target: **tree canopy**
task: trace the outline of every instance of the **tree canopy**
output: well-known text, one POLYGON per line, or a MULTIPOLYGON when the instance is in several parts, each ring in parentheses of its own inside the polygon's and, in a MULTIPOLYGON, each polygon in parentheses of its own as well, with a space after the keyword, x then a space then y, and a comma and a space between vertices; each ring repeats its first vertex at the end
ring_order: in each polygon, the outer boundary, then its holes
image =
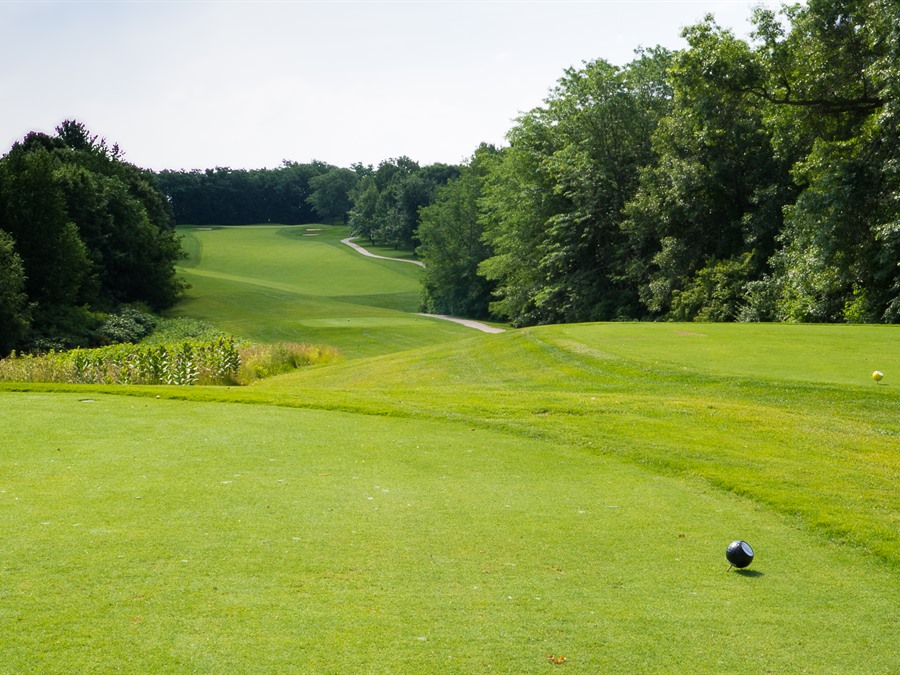
POLYGON ((431 204, 438 188, 459 175, 459 167, 443 164, 437 164, 421 167, 408 156, 382 161, 374 171, 370 167, 362 171, 362 175, 351 195, 352 207, 349 213, 349 224, 352 235, 398 248, 414 248, 420 243, 418 233, 420 220, 419 209, 431 204))
POLYGON ((501 154, 494 146, 482 145, 458 176, 436 191, 436 198, 432 204, 419 208, 420 222, 417 232, 420 243, 416 251, 426 267, 423 283, 423 302, 425 311, 480 318, 488 316, 487 308, 494 285, 478 273, 478 266, 491 252, 483 236, 484 228, 479 213, 479 202, 483 195, 485 178, 501 154))
POLYGON ((124 304, 141 303, 155 310, 172 305, 182 289, 173 269, 181 254, 167 201, 159 191, 152 174, 124 161, 117 145, 108 146, 105 140, 90 135, 83 124, 68 119, 57 128, 55 136, 32 132, 0 159, 0 297, 0 350, 36 344, 62 345, 90 343, 100 315, 124 304))
POLYGON ((469 208, 450 207, 462 199, 463 185, 456 183, 437 189, 436 208, 428 209, 420 230, 423 256, 431 257, 424 295, 429 308, 460 306, 440 294, 453 287, 454 298, 480 298, 471 315, 491 314, 517 324, 626 319, 900 322, 900 6, 892 0, 810 0, 806 4, 754 10, 752 39, 742 40, 709 17, 683 31, 688 47, 674 54, 660 48, 638 52, 637 59, 621 68, 599 60, 566 71, 543 105, 521 116, 508 135, 509 144, 485 171, 476 159, 462 172, 479 176, 465 188, 469 208), (452 274, 460 260, 434 254, 452 231, 467 242, 473 222, 480 230, 477 275, 459 271, 469 288, 430 282, 452 274), (493 286, 490 299, 483 294, 485 280, 493 286))

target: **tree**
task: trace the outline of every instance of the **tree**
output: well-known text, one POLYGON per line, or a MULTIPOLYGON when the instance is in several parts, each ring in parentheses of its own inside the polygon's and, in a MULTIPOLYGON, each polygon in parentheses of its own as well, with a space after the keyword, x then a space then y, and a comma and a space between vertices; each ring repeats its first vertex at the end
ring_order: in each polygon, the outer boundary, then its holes
POLYGON ((64 193, 56 179, 55 174, 61 161, 39 144, 33 142, 14 146, 0 164, 0 193, 4 197, 0 208, 0 228, 12 236, 26 271, 26 292, 31 301, 37 303, 39 311, 56 305, 75 304, 90 266, 86 248, 79 236, 77 226, 68 218, 64 193))
POLYGON ((352 207, 351 194, 356 185, 359 178, 358 174, 351 169, 333 168, 326 172, 314 177, 309 182, 311 192, 306 201, 315 208, 318 217, 324 222, 331 223, 346 222, 352 207))
POLYGON ((27 304, 27 296, 25 292, 25 275, 22 260, 16 252, 12 237, 0 229, 0 356, 5 355, 18 344, 27 333, 30 326, 30 314, 27 304))
POLYGON ((90 155, 98 155, 111 160, 121 160, 123 154, 120 150, 118 144, 109 147, 105 138, 99 139, 97 135, 91 135, 84 124, 77 121, 68 119, 56 127, 57 138, 67 147, 73 150, 86 153, 90 155))
POLYGON ((493 285, 477 273, 479 264, 490 256, 490 248, 483 242, 483 230, 478 204, 483 194, 484 182, 492 164, 498 160, 498 150, 492 146, 481 145, 457 178, 438 188, 433 203, 421 209, 418 236, 421 243, 416 250, 426 267, 423 279, 423 309, 428 312, 487 319, 489 313, 488 308, 493 285))
POLYGON ((622 231, 623 209, 638 187, 640 169, 652 161, 651 139, 660 119, 670 109, 672 93, 666 77, 673 56, 665 49, 639 52, 637 59, 620 69, 600 60, 588 64, 580 71, 568 70, 549 105, 556 121, 557 132, 563 136, 561 147, 550 159, 556 190, 567 196, 573 204, 568 211, 555 215, 548 224, 541 268, 547 280, 539 300, 556 321, 592 321, 634 317, 639 311, 637 295, 631 285, 622 283, 627 271, 627 240, 622 231))
POLYGON ((860 0, 811 0, 806 6, 784 9, 791 22, 791 32, 781 31, 770 14, 758 12, 759 37, 764 47, 764 76, 752 93, 770 104, 770 122, 779 148, 789 148, 796 157, 791 175, 801 191, 796 200, 785 208, 785 227, 779 239, 783 246, 772 259, 773 273, 764 280, 770 291, 761 295, 775 298, 773 318, 798 321, 900 321, 900 271, 895 263, 900 256, 900 240, 897 167, 900 160, 900 138, 897 117, 900 71, 897 64, 900 9, 894 2, 864 2, 860 0))
POLYGON ((376 239, 396 248, 414 248, 418 243, 417 233, 419 221, 419 209, 428 205, 432 200, 436 185, 423 176, 421 170, 407 175, 397 176, 382 194, 380 201, 380 211, 383 215, 375 234, 376 239))
POLYGON ((490 305, 490 312, 520 325, 549 322, 549 318, 542 315, 535 299, 543 286, 543 277, 540 271, 540 245, 546 224, 553 215, 563 212, 570 207, 564 197, 553 190, 552 178, 546 168, 544 158, 553 154, 552 125, 545 122, 543 110, 537 109, 522 116, 508 135, 510 143, 485 180, 482 203, 485 242, 494 254, 479 265, 479 273, 495 285, 494 298, 490 305))
POLYGON ((351 195, 353 205, 349 213, 350 231, 356 236, 366 236, 373 242, 377 241, 396 248, 415 248, 418 244, 419 209, 430 204, 434 197, 435 189, 460 173, 458 167, 437 164, 422 168, 407 156, 381 162, 375 171, 365 171, 351 195))
POLYGON ((412 246, 412 235, 417 225, 417 194, 422 187, 421 180, 414 178, 420 169, 419 164, 405 156, 396 159, 392 159, 381 162, 374 175, 375 183, 378 189, 378 197, 374 214, 374 223, 370 234, 374 240, 396 248, 412 246), (411 185, 404 187, 406 181, 411 181, 411 185))
POLYGON ((634 315, 638 297, 626 283, 626 239, 621 230, 624 205, 637 188, 639 169, 652 159, 649 139, 661 115, 668 109, 671 93, 664 77, 671 55, 663 48, 643 52, 624 69, 599 60, 567 70, 543 106, 522 117, 509 135, 510 147, 488 178, 483 202, 486 239, 494 252, 481 266, 481 273, 497 284, 494 311, 518 324, 602 320, 634 315))
POLYGON ((631 240, 631 264, 628 277, 639 290, 640 298, 650 316, 688 319, 700 316, 734 321, 741 311, 744 286, 761 274, 775 247, 775 237, 781 226, 781 209, 790 197, 788 167, 774 156, 771 138, 764 125, 764 110, 744 93, 759 75, 758 63, 749 45, 715 24, 711 16, 684 31, 690 48, 676 55, 670 73, 674 94, 672 109, 661 122, 653 137, 653 147, 658 159, 642 171, 640 187, 626 208, 628 218, 623 225, 631 240), (718 293, 697 293, 713 279, 733 285, 718 293), (700 301, 717 297, 733 298, 724 305, 706 306, 700 301))
MULTIPOLYGON (((77 122, 65 121, 55 137, 32 132, 0 160, 0 228, 13 240, 15 257, 8 256, 11 274, 4 282, 14 298, 19 298, 15 279, 21 278, 28 306, 21 304, 16 339, 25 343, 61 346, 90 343, 101 313, 113 310, 123 303, 144 303, 158 310, 170 306, 183 288, 175 273, 175 264, 181 254, 167 201, 155 186, 153 175, 121 160, 121 151, 98 140, 77 122), (20 330, 31 318, 29 336, 20 330), (17 259, 22 267, 22 275, 15 273, 17 259)), ((4 296, 6 308, 18 304, 4 296)))
POLYGON ((353 236, 366 238, 374 244, 374 234, 376 227, 376 213, 379 195, 377 183, 374 175, 366 175, 360 179, 350 196, 353 203, 348 216, 350 232, 353 236))
POLYGON ((157 187, 153 174, 117 159, 120 153, 105 152, 105 142, 94 142, 82 150, 63 155, 63 161, 55 174, 55 180, 64 193, 68 216, 76 225, 92 261, 91 280, 94 285, 93 294, 83 297, 94 308, 108 310, 124 303, 143 302, 158 310, 174 304, 182 287, 176 277, 174 267, 181 254, 170 205, 157 187))

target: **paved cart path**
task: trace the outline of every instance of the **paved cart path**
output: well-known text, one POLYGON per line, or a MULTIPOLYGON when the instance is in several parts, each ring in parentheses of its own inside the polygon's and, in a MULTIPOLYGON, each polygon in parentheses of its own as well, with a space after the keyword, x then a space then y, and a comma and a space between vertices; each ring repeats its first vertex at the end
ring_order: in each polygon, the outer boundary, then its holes
POLYGON ((361 254, 365 256, 380 259, 414 264, 423 267, 425 267, 424 263, 416 260, 412 260, 396 258, 374 254, 352 241, 353 238, 348 238, 341 240, 341 243, 346 244, 361 254))
MULTIPOLYGON (((504 329, 488 325, 481 322, 444 315, 420 313, 417 315, 427 317, 450 321, 487 333, 498 333, 505 332, 504 329)), ((344 244, 352 248, 362 255, 374 258, 415 264, 425 268, 424 263, 416 260, 411 260, 388 257, 374 254, 352 241, 353 238, 347 238, 340 241, 344 244)))
POLYGON ((505 332, 505 329, 485 324, 481 322, 444 315, 420 313, 419 315, 421 316, 445 320, 453 322, 488 333, 498 333, 505 332))

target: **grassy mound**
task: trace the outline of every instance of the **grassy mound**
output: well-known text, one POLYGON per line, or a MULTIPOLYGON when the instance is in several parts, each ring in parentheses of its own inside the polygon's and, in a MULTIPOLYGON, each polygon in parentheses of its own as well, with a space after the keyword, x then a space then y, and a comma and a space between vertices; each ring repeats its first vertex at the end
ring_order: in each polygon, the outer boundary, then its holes
POLYGON ((593 452, 618 457, 669 474, 699 476, 719 487, 748 496, 823 533, 832 540, 856 545, 900 566, 897 482, 900 464, 896 450, 900 436, 900 388, 875 384, 870 376, 875 364, 900 373, 900 334, 893 328, 858 326, 611 324, 547 327, 474 338, 454 345, 345 364, 275 380, 261 387, 275 400, 290 401, 292 397, 364 412, 455 420, 574 445, 593 452))

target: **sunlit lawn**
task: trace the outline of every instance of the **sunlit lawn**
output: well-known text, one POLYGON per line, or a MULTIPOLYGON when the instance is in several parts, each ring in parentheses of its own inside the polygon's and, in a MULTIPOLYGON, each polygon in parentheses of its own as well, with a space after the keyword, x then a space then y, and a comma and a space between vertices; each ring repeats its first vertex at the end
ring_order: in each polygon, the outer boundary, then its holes
POLYGON ((174 313, 202 317, 246 339, 328 343, 342 348, 344 360, 242 387, 136 387, 0 384, 0 627, 0 672, 323 672, 327 673, 546 672, 900 672, 900 496, 900 334, 896 327, 673 324, 603 324, 545 327, 489 335, 417 315, 418 266, 364 258, 339 243, 347 229, 263 227, 184 231, 192 254, 183 271, 194 287, 174 313), (725 548, 735 538, 750 540, 758 556, 746 571, 726 571, 725 548), (875 368, 886 374, 881 385, 870 379, 875 368))
POLYGON ((7 672, 187 671, 216 672, 544 672, 549 654, 563 657, 574 672, 698 670, 853 671, 865 653, 868 672, 889 672, 897 666, 892 616, 899 600, 895 576, 875 560, 824 541, 750 501, 718 492, 699 480, 661 476, 579 449, 458 424, 283 408, 94 395, 0 394, 5 423, 0 434, 0 526, 4 532, 1 669, 7 672), (724 547, 737 536, 757 546, 757 559, 747 572, 725 572, 724 547))

